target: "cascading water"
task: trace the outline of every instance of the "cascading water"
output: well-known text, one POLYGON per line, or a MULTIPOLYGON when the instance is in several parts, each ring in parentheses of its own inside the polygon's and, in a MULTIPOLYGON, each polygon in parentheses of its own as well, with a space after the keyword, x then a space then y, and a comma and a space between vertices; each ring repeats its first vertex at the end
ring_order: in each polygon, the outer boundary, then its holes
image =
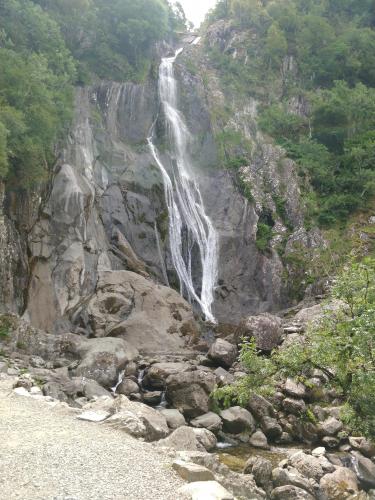
POLYGON ((166 202, 169 215, 169 234, 172 262, 179 278, 182 294, 186 292, 188 299, 198 303, 207 321, 216 322, 211 308, 214 300, 214 289, 217 276, 218 255, 217 248, 217 234, 210 219, 206 214, 198 184, 195 179, 191 166, 191 162, 187 151, 190 139, 190 134, 181 113, 177 108, 177 83, 174 77, 174 62, 183 49, 179 49, 173 57, 163 58, 159 70, 159 95, 167 123, 171 146, 170 151, 172 158, 172 174, 170 175, 161 160, 156 146, 153 141, 153 126, 148 141, 150 149, 163 177, 166 202), (202 277, 200 295, 196 290, 192 275, 192 249, 196 244, 198 248, 200 257, 202 277), (183 232, 187 232, 187 237, 183 239, 183 232))

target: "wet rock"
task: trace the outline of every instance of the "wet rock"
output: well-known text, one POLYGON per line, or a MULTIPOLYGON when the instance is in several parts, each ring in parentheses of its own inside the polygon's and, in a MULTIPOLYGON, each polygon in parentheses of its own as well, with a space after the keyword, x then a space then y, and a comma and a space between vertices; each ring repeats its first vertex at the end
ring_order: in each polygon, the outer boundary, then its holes
POLYGON ((163 409, 158 411, 160 411, 160 412, 165 418, 170 429, 174 430, 182 426, 186 426, 186 422, 184 417, 181 412, 175 409, 163 409))
POLYGON ((274 486, 277 487, 291 485, 304 490, 312 494, 313 494, 313 487, 310 481, 305 477, 298 472, 298 470, 292 467, 284 468, 278 467, 272 470, 272 478, 274 486))
POLYGON ((216 379, 218 385, 221 386, 232 384, 234 383, 235 379, 235 377, 230 373, 223 368, 222 367, 218 367, 214 372, 216 379))
POLYGON ((306 412, 306 406, 305 402, 301 399, 286 398, 283 402, 283 407, 286 412, 295 415, 300 415, 306 412))
POLYGON ((349 443, 351 447, 355 450, 360 452, 363 455, 368 458, 372 458, 375 454, 375 446, 369 441, 366 438, 362 437, 349 437, 349 443))
POLYGON ((231 367, 236 360, 238 353, 236 346, 224 340, 219 338, 212 344, 210 348, 208 353, 208 357, 216 364, 222 367, 227 368, 231 367))
POLYGON ((195 370, 197 371, 179 373, 168 376, 167 383, 166 398, 172 407, 179 409, 183 414, 189 418, 194 418, 210 411, 210 395, 215 386, 215 376, 210 372, 195 370))
POLYGON ((205 414, 195 418, 196 419, 191 420, 190 424, 194 427, 201 428, 205 428, 209 430, 214 433, 220 431, 222 427, 222 421, 220 417, 216 413, 212 412, 209 412, 205 414))
POLYGON ((268 460, 264 458, 260 457, 251 457, 246 463, 243 472, 245 474, 252 474, 254 478, 257 485, 262 488, 266 491, 272 490, 272 463, 268 460))
POLYGON ((220 416, 223 421, 223 431, 234 434, 239 434, 244 432, 248 432, 252 433, 255 429, 255 422, 253 417, 250 412, 243 408, 237 406, 221 411, 220 416))
POLYGON ((263 397, 254 393, 250 398, 247 406, 249 410, 252 414, 257 420, 261 420, 265 416, 275 418, 276 414, 275 410, 272 404, 263 397))
POLYGON ((294 380, 290 378, 288 378, 285 383, 284 390, 288 395, 294 398, 300 399, 306 397, 307 393, 306 387, 301 383, 294 380))
POLYGON ((351 469, 355 472, 358 479, 362 488, 367 489, 375 488, 375 464, 369 459, 360 454, 359 452, 354 451, 350 454, 352 455, 351 469))
POLYGON ((116 390, 117 393, 122 395, 129 396, 134 393, 138 393, 140 390, 138 384, 131 379, 124 379, 119 385, 116 390))
POLYGON ((263 449, 269 449, 267 438, 262 431, 258 430, 250 437, 249 444, 254 447, 256 448, 263 449))
POLYGON ((216 480, 213 474, 210 470, 203 466, 197 464, 181 461, 183 460, 175 460, 172 465, 172 467, 184 480, 188 482, 203 481, 207 481, 216 480))
POLYGON ((278 487, 271 492, 270 499, 273 500, 314 500, 315 497, 306 491, 302 489, 295 486, 289 485, 278 487))
POLYGON ((329 436, 335 436, 338 432, 342 430, 343 426, 342 422, 341 422, 335 418, 331 417, 329 417, 329 418, 320 424, 321 430, 324 435, 329 436))
POLYGON ((210 431, 208 429, 200 428, 193 428, 193 431, 199 444, 207 451, 212 451, 215 447, 216 449, 217 441, 216 436, 210 431))
POLYGON ((147 370, 145 375, 143 379, 143 386, 155 390, 164 390, 166 385, 166 379, 171 375, 177 374, 193 370, 192 367, 188 363, 178 362, 164 362, 162 363, 155 363, 147 370))
POLYGON ((269 416, 264 416, 261 420, 260 425, 261 423, 261 428, 264 433, 267 437, 268 439, 272 440, 276 440, 280 438, 281 436, 283 431, 281 426, 280 426, 275 418, 267 417, 269 416))
POLYGON ((268 313, 264 313, 259 315, 246 318, 240 324, 237 334, 237 338, 239 339, 244 336, 247 337, 252 337, 255 339, 257 348, 263 351, 272 351, 281 341, 283 331, 281 327, 281 319, 268 313))
POLYGON ((144 403, 152 406, 152 405, 156 405, 160 403, 161 401, 162 395, 162 391, 147 391, 143 393, 143 401, 144 403))
POLYGON ((300 474, 308 478, 311 478, 318 482, 326 473, 330 473, 334 471, 335 467, 324 457, 316 458, 301 451, 294 454, 289 457, 289 464, 299 471, 300 474))
POLYGON ((336 500, 351 499, 359 491, 358 486, 357 478, 355 473, 347 468, 342 467, 338 467, 335 471, 322 477, 320 481, 320 487, 323 494, 328 500, 336 500))
POLYGON ((179 495, 183 498, 194 500, 234 500, 234 496, 230 493, 222 486, 218 482, 214 481, 196 481, 188 484, 182 487, 178 491, 179 495))

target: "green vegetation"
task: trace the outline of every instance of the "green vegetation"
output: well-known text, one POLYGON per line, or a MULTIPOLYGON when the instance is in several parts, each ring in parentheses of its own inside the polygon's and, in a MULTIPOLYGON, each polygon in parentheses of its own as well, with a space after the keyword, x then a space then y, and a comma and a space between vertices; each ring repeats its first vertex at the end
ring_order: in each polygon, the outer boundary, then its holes
POLYGON ((241 51, 247 56, 232 58, 233 49, 223 52, 217 47, 211 49, 211 63, 221 74, 221 81, 226 92, 242 96, 255 96, 262 104, 259 126, 277 141, 300 166, 301 182, 307 202, 307 223, 329 227, 338 222, 346 221, 349 215, 359 209, 366 209, 375 192, 375 9, 372 0, 280 0, 259 2, 255 0, 221 0, 206 20, 207 25, 219 19, 230 20, 236 29, 241 31, 241 51), (303 103, 296 107, 292 102, 303 103))
POLYGON ((54 148, 66 132, 72 118, 74 85, 85 83, 96 77, 117 80, 142 80, 151 69, 152 48, 157 41, 176 30, 183 29, 186 23, 183 12, 178 6, 172 9, 167 0, 54 0, 3 0, 0 5, 0 181, 6 180, 8 185, 14 189, 31 189, 45 179, 49 169, 55 160, 54 148))
POLYGON ((274 386, 281 377, 291 376, 308 383, 314 369, 319 369, 326 374, 328 387, 334 387, 345 402, 344 419, 353 429, 375 438, 375 259, 368 258, 361 262, 353 262, 342 271, 332 289, 332 299, 339 299, 342 305, 337 308, 327 309, 323 318, 318 325, 310 328, 303 343, 295 343, 288 347, 275 350, 270 357, 261 356, 257 351, 253 341, 247 341, 242 346, 240 359, 249 374, 235 384, 216 390, 214 394, 217 401, 224 405, 229 405, 235 402, 245 406, 252 392, 267 394, 272 393, 274 386))

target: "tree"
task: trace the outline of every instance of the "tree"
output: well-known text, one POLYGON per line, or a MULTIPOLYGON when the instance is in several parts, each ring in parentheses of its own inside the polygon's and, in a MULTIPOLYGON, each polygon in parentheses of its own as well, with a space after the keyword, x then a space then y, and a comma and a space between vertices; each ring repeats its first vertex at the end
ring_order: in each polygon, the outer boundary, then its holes
POLYGON ((270 27, 267 33, 265 48, 265 54, 266 60, 271 67, 276 68, 280 68, 283 58, 287 55, 288 49, 288 45, 287 40, 284 34, 279 27, 277 23, 273 23, 270 27))

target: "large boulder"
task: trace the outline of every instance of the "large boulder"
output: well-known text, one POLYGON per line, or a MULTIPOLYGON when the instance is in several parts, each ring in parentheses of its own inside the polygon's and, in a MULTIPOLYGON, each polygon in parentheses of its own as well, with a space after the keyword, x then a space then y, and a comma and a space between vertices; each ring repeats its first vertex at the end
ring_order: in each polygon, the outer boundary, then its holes
POLYGON ((351 447, 355 450, 360 452, 363 455, 368 458, 371 458, 375 456, 375 448, 374 444, 369 441, 365 438, 363 437, 349 437, 349 443, 351 447))
POLYGON ((307 454, 302 451, 299 451, 289 457, 288 461, 291 466, 298 470, 299 473, 303 476, 314 479, 315 481, 319 481, 325 474, 333 472, 336 468, 324 457, 316 457, 307 454))
POLYGON ((257 420, 261 420, 265 416, 274 418, 276 416, 276 412, 272 404, 262 396, 254 394, 250 398, 247 407, 252 414, 257 420))
POLYGON ((175 409, 164 409, 160 410, 160 412, 165 418, 170 429, 174 430, 182 426, 186 426, 186 422, 184 417, 181 412, 175 409))
POLYGON ((205 450, 210 451, 211 451, 216 448, 217 442, 216 436, 210 431, 208 429, 198 428, 193 428, 193 431, 195 435, 198 442, 202 445, 205 450))
POLYGON ((172 407, 179 409, 187 418, 194 418, 208 412, 210 408, 210 395, 214 388, 216 380, 213 373, 201 370, 179 373, 169 376, 166 382, 166 398, 172 407))
POLYGON ((173 431, 167 438, 163 439, 158 442, 158 446, 163 447, 171 448, 177 451, 206 451, 205 447, 201 443, 198 439, 195 429, 186 426, 182 426, 173 431))
POLYGON ((289 485, 279 487, 275 488, 271 493, 270 498, 272 500, 313 500, 316 498, 306 491, 302 489, 295 486, 289 485))
POLYGON ((219 432, 222 428, 222 421, 220 417, 216 413, 212 412, 207 413, 202 415, 190 421, 190 425, 194 427, 201 428, 205 428, 213 432, 219 432))
POLYGON ((222 367, 227 368, 231 367, 236 360, 238 353, 237 347, 229 342, 225 340, 219 338, 212 344, 210 348, 208 353, 208 357, 216 364, 222 367))
POLYGON ((333 417, 329 417, 329 418, 320 424, 322 434, 328 436, 335 436, 338 432, 342 430, 343 426, 342 422, 333 417))
POLYGON ((295 486, 308 492, 313 494, 313 487, 310 481, 305 477, 299 473, 297 469, 290 467, 286 468, 276 467, 272 472, 272 478, 274 486, 278 487, 290 485, 295 486))
POLYGON ((281 327, 281 320, 279 317, 266 313, 248 317, 243 319, 236 334, 238 341, 243 337, 251 337, 255 339, 257 348, 263 351, 271 351, 280 344, 282 337, 283 331, 281 327))
POLYGON ((294 398, 302 398, 306 397, 307 393, 307 390, 305 386, 300 382, 298 382, 288 377, 285 383, 284 388, 285 393, 294 398))
POLYGON ((187 462, 180 460, 175 460, 172 465, 172 467, 184 480, 188 482, 203 481, 207 481, 216 480, 212 472, 204 466, 193 463, 187 462))
POLYGON ((223 421, 223 431, 234 434, 238 434, 246 432, 252 434, 255 430, 255 424, 254 419, 250 412, 243 408, 238 406, 226 409, 220 412, 220 416, 223 421))
POLYGON ((262 457, 250 457, 247 461, 244 468, 244 474, 252 474, 254 478, 257 485, 262 488, 266 491, 269 491, 272 487, 272 465, 271 461, 262 457))
POLYGON ((121 270, 122 271, 100 271, 95 291, 91 296, 80 303, 75 309, 73 320, 76 325, 90 332, 91 336, 100 337, 109 336, 122 338, 138 349, 143 353, 165 352, 167 346, 168 351, 178 352, 198 336, 198 329, 191 307, 181 296, 178 292, 168 287, 156 284, 151 280, 133 272, 121 270))
POLYGON ((351 453, 352 455, 351 466, 353 470, 356 474, 361 486, 366 489, 375 488, 375 464, 369 459, 365 457, 358 452, 355 451, 351 453))
POLYGON ((178 491, 179 495, 183 498, 187 500, 234 500, 234 496, 230 493, 222 486, 218 482, 214 481, 195 481, 197 482, 192 482, 182 487, 178 491))
POLYGON ((123 339, 108 337, 106 338, 88 339, 82 338, 77 346, 77 352, 82 360, 77 368, 72 372, 77 376, 81 376, 95 380, 101 385, 105 387, 112 387, 117 381, 119 371, 125 368, 126 364, 132 361, 138 357, 138 350, 123 339))
POLYGON ((261 428, 265 435, 271 440, 276 440, 280 438, 282 434, 283 431, 277 420, 275 418, 267 417, 269 416, 264 416, 261 420, 260 425, 261 423, 261 428))
POLYGON ((250 437, 249 444, 255 448, 263 449, 267 449, 266 450, 270 448, 267 438, 263 432, 259 430, 258 430, 250 437))
POLYGON ((166 383, 166 379, 171 375, 193 370, 191 364, 180 362, 162 362, 154 364, 147 370, 143 379, 142 385, 148 388, 160 390, 164 390, 166 383))
POLYGON ((356 474, 348 468, 338 467, 335 471, 322 477, 320 481, 320 487, 321 491, 326 498, 330 500, 341 500, 354 498, 359 489, 356 474))

